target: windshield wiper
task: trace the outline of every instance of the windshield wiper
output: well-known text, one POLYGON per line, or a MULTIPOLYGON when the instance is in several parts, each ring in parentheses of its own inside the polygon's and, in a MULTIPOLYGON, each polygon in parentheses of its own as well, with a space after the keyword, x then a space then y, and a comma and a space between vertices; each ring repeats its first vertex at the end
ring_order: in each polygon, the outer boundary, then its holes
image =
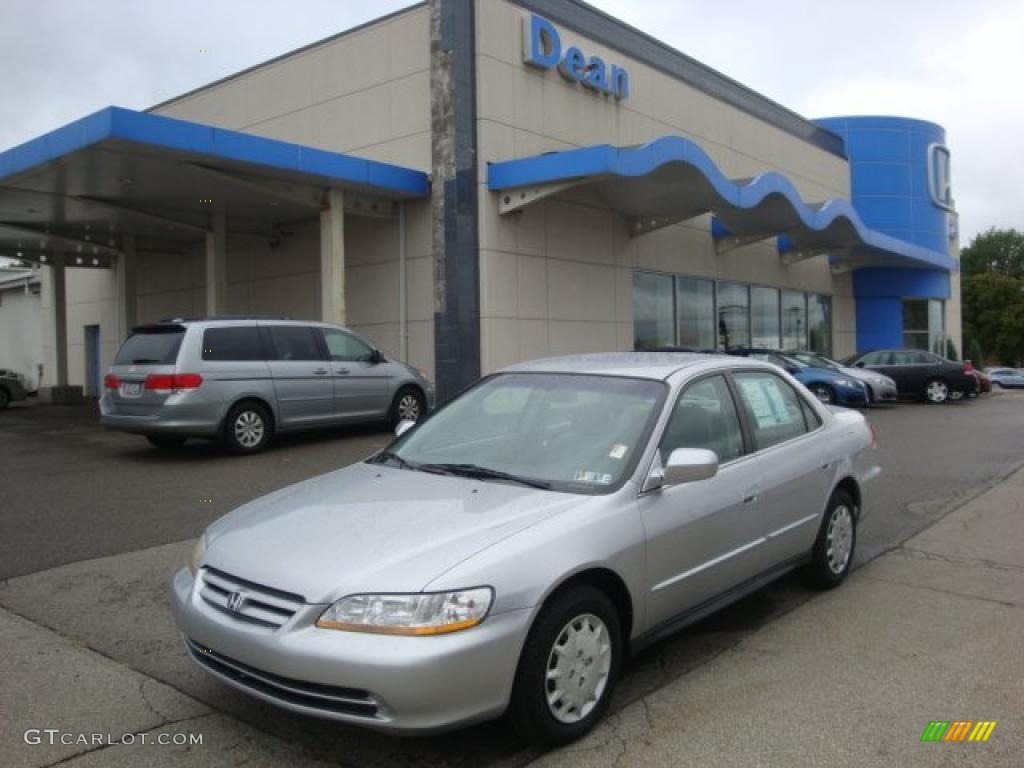
POLYGON ((370 460, 375 463, 379 463, 385 460, 391 460, 397 463, 401 468, 405 469, 416 470, 419 466, 408 461, 392 451, 381 451, 373 456, 370 460))
POLYGON ((551 483, 524 477, 490 468, 468 463, 439 463, 437 464, 423 464, 415 467, 424 471, 433 471, 481 479, 492 479, 505 480, 536 488, 547 490, 551 488, 551 483))

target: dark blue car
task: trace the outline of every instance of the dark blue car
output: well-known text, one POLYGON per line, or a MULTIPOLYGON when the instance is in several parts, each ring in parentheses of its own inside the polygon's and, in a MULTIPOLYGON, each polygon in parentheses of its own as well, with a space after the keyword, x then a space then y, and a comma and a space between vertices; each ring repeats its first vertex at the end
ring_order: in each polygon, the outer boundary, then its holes
POLYGON ((775 350, 764 348, 730 348, 728 354, 747 357, 772 363, 787 371, 824 403, 851 406, 867 405, 869 400, 865 385, 861 382, 835 370, 812 367, 795 358, 775 350))

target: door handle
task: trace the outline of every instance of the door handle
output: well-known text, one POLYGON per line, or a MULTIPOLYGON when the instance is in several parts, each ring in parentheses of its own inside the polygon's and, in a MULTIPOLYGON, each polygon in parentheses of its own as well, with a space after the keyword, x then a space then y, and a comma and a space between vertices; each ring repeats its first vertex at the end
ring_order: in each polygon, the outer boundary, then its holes
POLYGON ((823 470, 827 470, 831 468, 832 464, 832 462, 828 462, 821 465, 821 469, 823 470))
POLYGON ((755 502, 758 498, 758 494, 752 494, 747 496, 743 500, 743 504, 750 504, 755 502))
POLYGON ((318 375, 325 375, 328 373, 327 369, 321 368, 313 370, 313 374, 318 375))
POLYGON ((350 369, 340 368, 336 369, 336 373, 342 375, 347 375, 350 373, 350 369))

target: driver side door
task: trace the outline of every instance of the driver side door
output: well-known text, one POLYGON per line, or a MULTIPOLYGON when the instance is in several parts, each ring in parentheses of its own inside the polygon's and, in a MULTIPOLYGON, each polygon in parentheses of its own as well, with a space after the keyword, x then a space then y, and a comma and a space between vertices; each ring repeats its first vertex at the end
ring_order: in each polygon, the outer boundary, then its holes
POLYGON ((334 394, 334 410, 337 417, 343 421, 383 417, 388 409, 391 386, 390 365, 373 361, 373 349, 361 340, 353 335, 336 328, 320 327, 319 331, 322 335, 328 357, 334 394))
POLYGON ((649 627, 655 627, 741 583, 763 570, 764 525, 760 513, 761 475, 756 458, 748 454, 733 393, 724 375, 714 374, 688 384, 677 399, 660 441, 655 461, 665 462, 675 448, 702 448, 714 451, 719 458, 719 470, 715 478, 663 488, 645 493, 638 500, 646 537, 647 561, 646 581, 649 627))

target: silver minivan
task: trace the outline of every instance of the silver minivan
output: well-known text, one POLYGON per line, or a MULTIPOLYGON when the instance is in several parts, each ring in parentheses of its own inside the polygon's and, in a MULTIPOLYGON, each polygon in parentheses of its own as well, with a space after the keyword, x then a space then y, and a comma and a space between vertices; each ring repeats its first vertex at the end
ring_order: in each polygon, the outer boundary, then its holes
POLYGON ((105 380, 105 393, 100 402, 102 424, 107 428, 143 435, 154 445, 161 448, 179 447, 190 437, 220 439, 235 453, 257 453, 278 433, 363 422, 419 420, 433 404, 433 390, 422 371, 386 357, 367 340, 345 328, 324 323, 275 319, 225 319, 174 320, 136 327, 122 345, 105 380))

